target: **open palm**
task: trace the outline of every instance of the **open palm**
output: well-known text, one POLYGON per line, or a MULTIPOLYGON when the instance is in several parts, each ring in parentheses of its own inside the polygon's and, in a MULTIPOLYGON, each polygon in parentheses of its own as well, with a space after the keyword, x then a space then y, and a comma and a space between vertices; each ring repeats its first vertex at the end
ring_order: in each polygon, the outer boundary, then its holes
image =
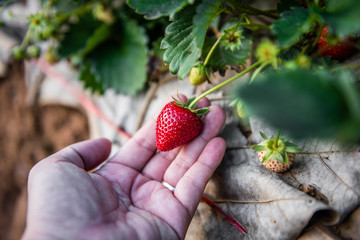
MULTIPOLYGON (((224 124, 225 116, 223 110, 217 106, 212 106, 210 111, 206 116, 201 134, 189 143, 169 152, 156 152, 155 139, 155 118, 134 135, 119 151, 115 156, 111 158, 99 169, 94 172, 86 172, 94 168, 107 159, 111 148, 110 142, 105 139, 90 140, 72 145, 39 162, 32 170, 29 176, 29 194, 27 224, 23 239, 183 239, 203 192, 205 185, 222 159, 225 149, 225 143, 223 139, 216 137, 224 124), (164 181, 176 187, 173 193, 161 183, 164 181)), ((206 100, 199 103, 201 105, 208 105, 206 100)))

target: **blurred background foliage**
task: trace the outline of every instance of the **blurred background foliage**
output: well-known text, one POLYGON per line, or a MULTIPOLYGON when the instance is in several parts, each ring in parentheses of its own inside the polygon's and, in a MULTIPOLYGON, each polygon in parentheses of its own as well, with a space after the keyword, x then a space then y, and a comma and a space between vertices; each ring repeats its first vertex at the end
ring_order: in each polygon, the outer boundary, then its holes
MULTIPOLYGON (((195 65, 202 64, 208 75, 218 71, 222 74, 229 69, 255 62, 259 66, 250 74, 248 82, 235 83, 233 99, 238 104, 233 104, 243 116, 255 116, 263 119, 275 127, 285 129, 291 136, 300 138, 315 137, 336 137, 345 142, 359 143, 360 137, 360 96, 358 75, 359 65, 358 61, 350 61, 359 48, 358 35, 360 31, 360 24, 356 24, 360 15, 360 5, 357 0, 279 0, 276 9, 258 9, 249 1, 223 0, 188 0, 174 1, 156 0, 152 1, 140 0, 116 1, 104 0, 42 0, 41 11, 29 17, 29 25, 27 33, 21 45, 14 48, 14 55, 16 59, 44 57, 48 62, 55 63, 61 59, 67 59, 78 72, 79 79, 84 82, 84 86, 96 93, 103 93, 110 88, 119 93, 135 95, 148 87, 149 74, 156 70, 168 70, 183 80, 195 65), (351 45, 351 51, 341 58, 323 55, 319 50, 319 41, 322 37, 326 38, 330 46, 347 43, 351 45), (328 31, 327 37, 321 35, 325 26, 328 31), (261 17, 262 21, 254 21, 255 17, 261 17), (40 44, 47 42, 46 49, 40 44)), ((0 1, 1 8, 13 1, 0 1)))

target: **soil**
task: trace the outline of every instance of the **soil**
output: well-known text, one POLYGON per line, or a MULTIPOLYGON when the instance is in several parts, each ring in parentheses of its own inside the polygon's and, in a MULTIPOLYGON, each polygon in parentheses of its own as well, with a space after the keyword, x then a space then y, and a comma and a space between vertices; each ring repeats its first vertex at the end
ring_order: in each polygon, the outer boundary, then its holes
POLYGON ((42 105, 36 104, 30 105, 26 103, 26 88, 24 78, 24 68, 23 63, 16 62, 12 65, 9 76, 4 79, 0 79, 0 192, 0 239, 19 239, 23 232, 25 226, 26 206, 26 199, 27 195, 26 191, 27 177, 32 166, 42 159, 70 144, 89 138, 89 130, 87 117, 81 110, 70 107, 59 105, 42 105))

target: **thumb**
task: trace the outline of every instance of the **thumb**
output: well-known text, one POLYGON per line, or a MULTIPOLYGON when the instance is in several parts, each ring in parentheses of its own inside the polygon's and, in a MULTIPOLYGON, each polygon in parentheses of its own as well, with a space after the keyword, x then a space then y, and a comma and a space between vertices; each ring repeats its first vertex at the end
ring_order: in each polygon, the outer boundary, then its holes
POLYGON ((68 162, 72 163, 81 168, 87 171, 92 169, 96 167, 107 159, 110 153, 111 149, 111 142, 103 137, 98 139, 88 140, 73 144, 54 154, 45 159, 47 161, 60 162, 68 162))

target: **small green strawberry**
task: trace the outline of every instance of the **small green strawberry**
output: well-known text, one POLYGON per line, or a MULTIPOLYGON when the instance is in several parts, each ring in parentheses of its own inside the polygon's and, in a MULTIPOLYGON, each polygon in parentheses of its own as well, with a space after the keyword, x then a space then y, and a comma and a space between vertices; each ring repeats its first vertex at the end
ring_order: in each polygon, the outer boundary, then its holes
POLYGON ((207 68, 202 64, 198 62, 195 66, 191 69, 189 77, 189 82, 193 85, 199 85, 208 80, 209 78, 209 74, 207 68))
POLYGON ((236 50, 240 50, 242 44, 241 39, 244 39, 244 37, 242 34, 242 30, 235 30, 237 29, 237 25, 235 28, 232 28, 224 30, 224 35, 223 35, 221 44, 226 50, 229 49, 233 52, 236 50))
POLYGON ((60 59, 60 58, 55 47, 49 47, 45 53, 44 56, 45 59, 48 63, 53 64, 57 63, 60 59))
POLYGON ((15 59, 17 60, 21 60, 25 58, 25 48, 22 46, 16 46, 12 49, 12 53, 15 59))
POLYGON ((40 56, 41 52, 40 48, 36 45, 32 45, 28 46, 26 50, 26 54, 28 57, 37 58, 40 56))
POLYGON ((288 138, 284 138, 280 137, 280 131, 278 131, 277 136, 269 139, 264 133, 260 132, 260 134, 264 140, 264 141, 259 144, 253 146, 250 148, 258 152, 258 156, 259 160, 264 167, 271 171, 276 172, 283 172, 287 171, 295 160, 295 153, 300 152, 300 149, 294 144, 290 142, 288 138))
POLYGON ((187 107, 193 102, 194 98, 189 99, 186 104, 174 98, 175 100, 169 103, 164 106, 157 119, 156 128, 156 145, 159 151, 169 151, 190 141, 197 136, 200 132, 202 127, 202 123, 201 116, 205 115, 209 110, 209 108, 195 109, 196 105, 191 108, 187 107))

